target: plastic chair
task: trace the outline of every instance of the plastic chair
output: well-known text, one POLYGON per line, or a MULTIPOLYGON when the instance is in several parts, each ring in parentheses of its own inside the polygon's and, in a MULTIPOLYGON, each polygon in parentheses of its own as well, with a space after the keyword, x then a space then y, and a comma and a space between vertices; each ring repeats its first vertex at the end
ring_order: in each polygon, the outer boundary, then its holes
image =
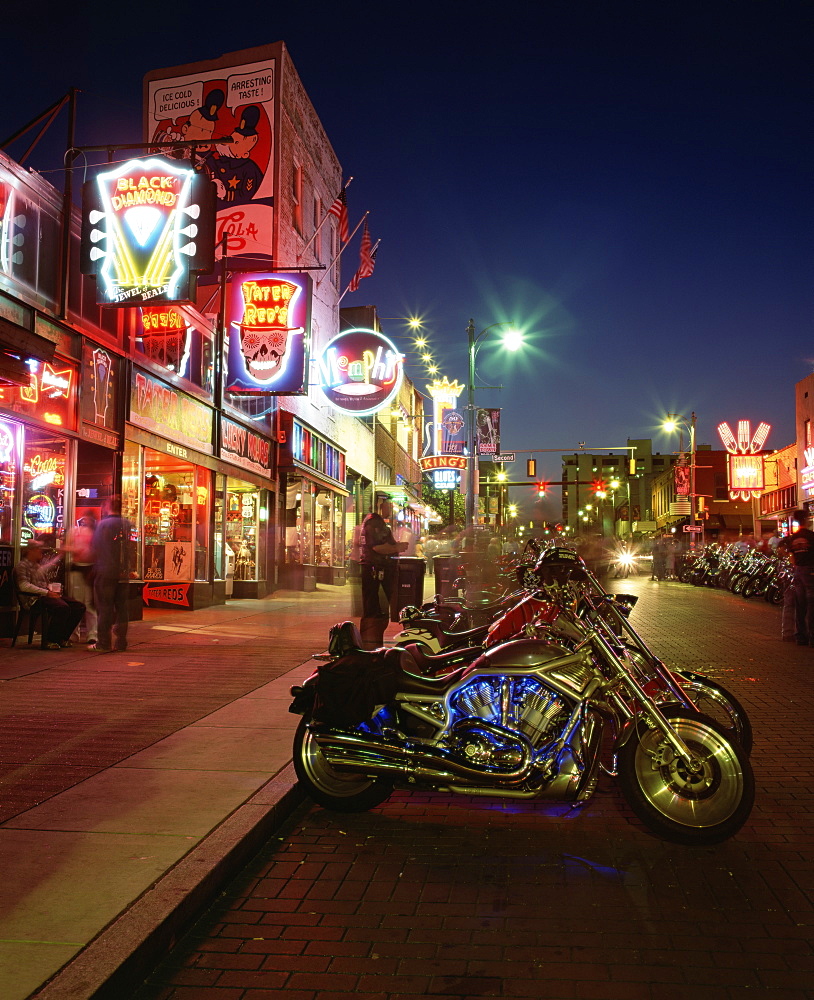
POLYGON ((15 646, 25 618, 28 617, 28 645, 32 644, 35 630, 38 622, 40 623, 40 629, 42 637, 42 645, 45 645, 49 622, 48 609, 39 599, 29 608, 25 608, 20 599, 20 593, 15 586, 15 594, 18 604, 18 611, 11 646, 15 646))

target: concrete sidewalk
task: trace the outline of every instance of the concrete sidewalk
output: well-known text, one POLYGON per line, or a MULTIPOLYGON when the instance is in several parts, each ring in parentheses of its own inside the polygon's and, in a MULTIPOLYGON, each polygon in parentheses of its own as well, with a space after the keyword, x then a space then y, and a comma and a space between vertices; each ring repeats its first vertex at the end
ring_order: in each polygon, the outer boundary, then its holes
POLYGON ((280 592, 262 601, 232 601, 228 605, 193 612, 145 611, 145 621, 131 624, 127 652, 99 653, 82 647, 49 652, 4 640, 0 649, 0 967, 0 998, 11 1000, 121 996, 138 983, 188 920, 261 845, 286 811, 298 802, 290 751, 297 717, 288 713, 289 687, 313 670, 312 654, 326 649, 329 626, 350 616, 348 588, 321 586, 316 593, 280 592))

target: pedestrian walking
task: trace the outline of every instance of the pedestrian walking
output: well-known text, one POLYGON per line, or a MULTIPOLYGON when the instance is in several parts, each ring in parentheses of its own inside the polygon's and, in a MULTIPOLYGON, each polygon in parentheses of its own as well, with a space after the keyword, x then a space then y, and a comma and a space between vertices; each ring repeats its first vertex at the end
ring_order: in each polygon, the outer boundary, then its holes
POLYGON ((21 607, 30 611, 39 605, 45 613, 43 618, 42 649, 58 649, 72 646, 70 638, 86 611, 84 603, 62 595, 62 584, 51 581, 48 574, 60 561, 59 555, 43 563, 44 549, 41 541, 29 540, 24 550, 23 557, 13 571, 21 607))
POLYGON ((666 542, 663 536, 660 535, 655 538, 652 548, 652 573, 651 578, 660 581, 664 579, 666 571, 666 561, 667 557, 666 542))
POLYGON ((97 522, 93 514, 85 514, 77 520, 76 525, 67 532, 65 544, 61 546, 61 551, 71 554, 70 575, 70 596, 83 602, 86 609, 82 620, 71 638, 77 642, 82 641, 81 629, 84 629, 84 641, 88 644, 95 644, 97 640, 97 619, 93 591, 93 540, 97 522))
POLYGON ((797 531, 781 540, 777 547, 778 553, 788 552, 792 563, 792 584, 786 589, 782 616, 781 637, 784 641, 796 641, 798 645, 814 645, 814 533, 809 529, 810 513, 804 509, 797 509, 792 516, 792 521, 797 523, 798 527, 797 531), (793 612, 794 630, 792 634, 788 635, 793 612))
POLYGON ((665 575, 666 579, 671 580, 676 579, 676 548, 674 538, 669 538, 665 540, 665 575))
POLYGON ((370 650, 383 646, 384 635, 389 619, 389 609, 397 572, 396 556, 407 549, 407 542, 397 542, 386 520, 392 513, 392 505, 388 497, 379 496, 376 510, 368 514, 362 523, 361 557, 362 611, 360 630, 364 648, 370 650))
POLYGON ((98 616, 96 649, 102 651, 126 651, 129 616, 128 608, 132 527, 130 521, 121 515, 121 503, 119 497, 112 497, 108 503, 108 512, 98 525, 94 537, 94 598, 98 616))

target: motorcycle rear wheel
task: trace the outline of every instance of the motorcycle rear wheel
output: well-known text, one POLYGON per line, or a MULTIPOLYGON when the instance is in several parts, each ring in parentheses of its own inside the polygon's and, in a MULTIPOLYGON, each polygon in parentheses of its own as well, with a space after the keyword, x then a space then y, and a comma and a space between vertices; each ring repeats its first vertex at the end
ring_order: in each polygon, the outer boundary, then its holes
POLYGON ((731 739, 735 739, 749 757, 753 747, 753 730, 746 710, 736 697, 727 689, 706 676, 689 671, 677 671, 683 689, 701 713, 713 719, 731 739))
POLYGON ((298 780, 312 799, 324 808, 346 813, 367 811, 386 800, 393 791, 393 783, 381 778, 371 778, 360 775, 335 771, 327 762, 308 727, 308 721, 304 717, 297 727, 293 747, 293 761, 298 780))
POLYGON ((618 773, 621 790, 635 814, 652 831, 668 840, 692 846, 708 845, 720 842, 734 835, 748 819, 754 802, 754 776, 748 759, 742 748, 724 734, 714 720, 678 708, 665 710, 664 714, 678 735, 701 762, 701 770, 696 774, 690 773, 682 760, 676 756, 659 730, 645 728, 643 722, 618 752, 618 773))

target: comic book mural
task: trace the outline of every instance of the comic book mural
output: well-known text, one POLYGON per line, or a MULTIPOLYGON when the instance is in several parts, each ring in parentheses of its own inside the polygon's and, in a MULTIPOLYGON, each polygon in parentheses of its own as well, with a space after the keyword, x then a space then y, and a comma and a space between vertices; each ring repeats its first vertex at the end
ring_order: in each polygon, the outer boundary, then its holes
POLYGON ((229 255, 270 255, 273 202, 273 172, 275 59, 269 58, 257 62, 213 69, 210 64, 200 63, 181 76, 146 80, 147 105, 145 111, 149 142, 164 143, 201 141, 193 150, 186 146, 155 147, 155 151, 176 159, 191 160, 196 170, 206 173, 216 185, 218 219, 216 238, 218 242, 227 234, 229 255))

